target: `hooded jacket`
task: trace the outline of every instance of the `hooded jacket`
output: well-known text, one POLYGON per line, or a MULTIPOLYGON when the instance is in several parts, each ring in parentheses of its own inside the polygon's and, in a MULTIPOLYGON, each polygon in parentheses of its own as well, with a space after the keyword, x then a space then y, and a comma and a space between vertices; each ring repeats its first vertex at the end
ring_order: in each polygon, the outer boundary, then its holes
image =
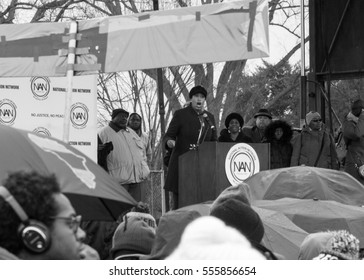
POLYGON ((290 141, 291 141, 293 133, 291 126, 286 122, 282 120, 276 120, 268 125, 265 131, 265 139, 266 137, 265 143, 270 143, 270 169, 289 167, 291 162, 291 158, 293 147, 290 141), (275 132, 277 128, 282 128, 283 132, 282 136, 278 141, 275 137, 275 132))

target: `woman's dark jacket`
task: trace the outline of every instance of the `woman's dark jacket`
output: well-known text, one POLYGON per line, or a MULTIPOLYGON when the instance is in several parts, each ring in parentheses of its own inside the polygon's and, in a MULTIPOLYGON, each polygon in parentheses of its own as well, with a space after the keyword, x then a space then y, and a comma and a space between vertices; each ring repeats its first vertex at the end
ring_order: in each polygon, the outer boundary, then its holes
MULTIPOLYGON (((197 142, 201 125, 197 112, 190 105, 185 108, 178 110, 175 112, 167 131, 163 139, 163 144, 165 148, 168 140, 176 140, 175 145, 169 161, 168 170, 164 188, 174 193, 178 193, 178 160, 179 156, 189 151, 191 144, 196 144, 197 142)), ((217 141, 217 134, 215 128, 212 129, 208 123, 207 118, 202 118, 205 124, 201 135, 206 135, 203 141, 217 141)), ((211 124, 216 127, 214 116, 205 110, 200 116, 207 114, 211 124)))
POLYGON ((244 134, 243 134, 242 130, 238 135, 237 137, 234 141, 231 137, 231 135, 226 128, 221 130, 220 135, 218 139, 219 142, 228 142, 245 143, 251 143, 253 142, 252 139, 244 134))
POLYGON ((291 162, 291 157, 293 148, 291 142, 292 137, 293 133, 291 126, 286 122, 282 120, 277 120, 270 123, 267 127, 265 131, 265 137, 266 139, 265 143, 270 143, 270 169, 289 167, 291 162), (275 139, 275 130, 280 127, 283 131, 283 135, 279 140, 275 139))

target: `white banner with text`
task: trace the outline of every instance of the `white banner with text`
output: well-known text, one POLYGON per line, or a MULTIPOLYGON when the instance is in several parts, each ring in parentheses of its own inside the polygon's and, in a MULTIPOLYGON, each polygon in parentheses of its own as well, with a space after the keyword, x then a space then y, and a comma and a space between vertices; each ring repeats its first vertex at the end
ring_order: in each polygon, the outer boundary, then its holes
MULTIPOLYGON (((50 136, 62 140, 65 108, 65 100, 67 89, 67 78, 63 77, 29 77, 25 78, 0 78, 0 124, 6 125, 25 130, 34 132, 41 135, 50 136)), ((73 76, 73 83, 72 102, 70 108, 70 115, 66 117, 70 122, 69 144, 76 148, 95 161, 97 161, 97 109, 96 105, 97 75, 73 76)))

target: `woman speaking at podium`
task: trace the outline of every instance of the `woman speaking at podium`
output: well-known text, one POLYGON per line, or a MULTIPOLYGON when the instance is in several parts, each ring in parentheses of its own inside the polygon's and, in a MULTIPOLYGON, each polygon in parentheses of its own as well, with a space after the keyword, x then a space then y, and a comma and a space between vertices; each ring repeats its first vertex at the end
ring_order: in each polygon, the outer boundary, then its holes
POLYGON ((197 149, 200 144, 205 141, 217 141, 217 136, 214 116, 204 109, 206 100, 207 92, 205 88, 199 85, 192 88, 189 93, 189 97, 191 100, 190 104, 184 108, 176 111, 170 123, 167 131, 163 139, 163 143, 165 148, 173 149, 169 163, 166 180, 164 188, 170 192, 172 192, 173 198, 170 209, 178 209, 178 160, 179 156, 192 149, 197 149))

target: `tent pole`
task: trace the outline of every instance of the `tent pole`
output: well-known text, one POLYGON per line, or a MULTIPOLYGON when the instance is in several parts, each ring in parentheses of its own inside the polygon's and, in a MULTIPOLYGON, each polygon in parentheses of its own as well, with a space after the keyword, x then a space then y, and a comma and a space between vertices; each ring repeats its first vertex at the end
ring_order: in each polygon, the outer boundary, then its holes
MULTIPOLYGON (((165 110, 164 103, 163 82, 163 76, 162 69, 158 67, 157 72, 157 79, 158 99, 158 103, 160 119, 161 139, 163 139, 165 132, 165 110)), ((162 194, 162 204, 164 204, 163 208, 167 211, 169 211, 170 207, 169 206, 169 192, 165 190, 164 197, 162 194)), ((159 10, 159 4, 158 0, 153 0, 153 10, 159 10)), ((162 164, 163 174, 164 177, 166 173, 166 169, 164 165, 165 164, 162 164)), ((162 159, 164 158, 164 154, 165 152, 163 146, 161 150, 162 154, 162 159)), ((162 188, 164 187, 163 185, 162 188)))
POLYGON ((67 89, 65 97, 64 123, 63 130, 63 141, 67 143, 69 142, 70 126, 70 109, 72 102, 73 79, 74 73, 74 66, 76 57, 75 53, 76 49, 77 23, 75 20, 70 23, 69 38, 68 48, 67 67, 67 89))
POLYGON ((301 53, 301 74, 300 85, 301 90, 300 107, 300 127, 302 128, 305 123, 306 109, 307 98, 306 97, 306 82, 307 78, 305 75, 305 21, 304 4, 304 0, 301 0, 301 53))

